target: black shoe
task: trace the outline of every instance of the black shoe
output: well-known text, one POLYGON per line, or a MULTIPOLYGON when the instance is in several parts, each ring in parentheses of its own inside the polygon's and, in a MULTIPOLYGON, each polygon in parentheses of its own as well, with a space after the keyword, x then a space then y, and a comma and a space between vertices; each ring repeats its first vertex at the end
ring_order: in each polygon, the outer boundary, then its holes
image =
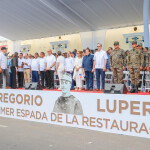
POLYGON ((89 89, 85 89, 85 91, 89 91, 89 89))
POLYGON ((135 89, 131 89, 129 93, 135 93, 135 89))
POLYGON ((53 90, 55 89, 52 87, 48 89, 53 90))
POLYGON ((135 93, 138 93, 138 86, 140 85, 135 85, 135 93))
POLYGON ((132 85, 131 89, 129 93, 135 93, 135 85, 132 85))
POLYGON ((46 87, 46 89, 51 89, 48 87, 46 87))

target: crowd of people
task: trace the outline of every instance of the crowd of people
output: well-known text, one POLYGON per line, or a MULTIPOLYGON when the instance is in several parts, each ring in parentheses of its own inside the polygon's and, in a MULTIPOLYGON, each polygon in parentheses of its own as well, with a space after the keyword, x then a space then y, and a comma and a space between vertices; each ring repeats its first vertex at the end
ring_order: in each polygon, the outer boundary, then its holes
POLYGON ((130 93, 137 93, 138 91, 139 82, 140 74, 140 70, 150 71, 150 52, 147 47, 143 48, 141 42, 138 46, 136 41, 132 41, 132 50, 125 51, 122 49, 120 49, 119 42, 115 40, 114 44, 114 48, 110 47, 105 52, 102 48, 102 44, 100 43, 97 44, 97 49, 94 50, 94 54, 88 47, 86 50, 80 51, 74 50, 73 52, 69 51, 66 53, 61 53, 59 50, 57 54, 52 53, 52 51, 50 48, 47 52, 47 57, 44 52, 40 52, 40 55, 36 52, 34 56, 33 55, 26 53, 23 57, 23 53, 18 54, 16 51, 12 56, 8 56, 7 47, 1 47, 0 58, 0 88, 4 87, 3 86, 3 78, 6 79, 6 88, 11 88, 15 89, 24 87, 26 83, 32 82, 36 82, 40 84, 44 88, 54 90, 54 73, 58 74, 59 82, 59 88, 61 88, 61 81, 62 75, 66 72, 72 75, 72 83, 71 90, 82 90, 83 84, 83 79, 85 80, 86 86, 85 90, 88 91, 88 90, 93 91, 93 75, 95 72, 96 78, 96 83, 97 87, 96 91, 100 91, 100 89, 104 90, 105 84, 105 71, 113 71, 113 82, 116 84, 123 84, 123 71, 128 69, 130 74, 132 87, 130 93), (101 81, 99 80, 101 76, 101 81))

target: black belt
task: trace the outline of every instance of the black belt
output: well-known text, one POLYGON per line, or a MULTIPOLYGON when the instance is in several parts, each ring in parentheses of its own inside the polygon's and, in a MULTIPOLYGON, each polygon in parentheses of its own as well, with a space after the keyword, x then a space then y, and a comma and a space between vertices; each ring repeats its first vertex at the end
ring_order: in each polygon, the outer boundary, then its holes
POLYGON ((31 69, 29 68, 23 68, 26 69, 31 69))

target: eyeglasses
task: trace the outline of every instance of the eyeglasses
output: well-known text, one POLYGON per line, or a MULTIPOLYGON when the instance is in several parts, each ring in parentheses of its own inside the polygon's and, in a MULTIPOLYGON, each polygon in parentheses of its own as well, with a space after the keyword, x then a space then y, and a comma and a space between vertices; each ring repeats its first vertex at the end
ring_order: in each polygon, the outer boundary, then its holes
POLYGON ((100 47, 102 46, 98 46, 96 47, 100 47))

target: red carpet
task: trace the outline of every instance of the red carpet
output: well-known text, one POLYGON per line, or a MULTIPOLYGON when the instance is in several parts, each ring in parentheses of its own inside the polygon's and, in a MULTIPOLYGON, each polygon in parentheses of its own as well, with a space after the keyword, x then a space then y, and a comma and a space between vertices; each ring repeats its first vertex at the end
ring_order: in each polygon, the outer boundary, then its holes
MULTIPOLYGON (((82 91, 78 90, 71 90, 71 92, 75 92, 88 93, 104 93, 101 91, 90 91, 80 90, 82 91)), ((129 95, 150 95, 150 93, 148 92, 141 92, 137 93, 126 93, 129 95)), ((62 91, 57 89, 51 90, 47 89, 43 89, 43 91, 62 91)), ((18 88, 18 90, 25 90, 25 88, 18 88)))

